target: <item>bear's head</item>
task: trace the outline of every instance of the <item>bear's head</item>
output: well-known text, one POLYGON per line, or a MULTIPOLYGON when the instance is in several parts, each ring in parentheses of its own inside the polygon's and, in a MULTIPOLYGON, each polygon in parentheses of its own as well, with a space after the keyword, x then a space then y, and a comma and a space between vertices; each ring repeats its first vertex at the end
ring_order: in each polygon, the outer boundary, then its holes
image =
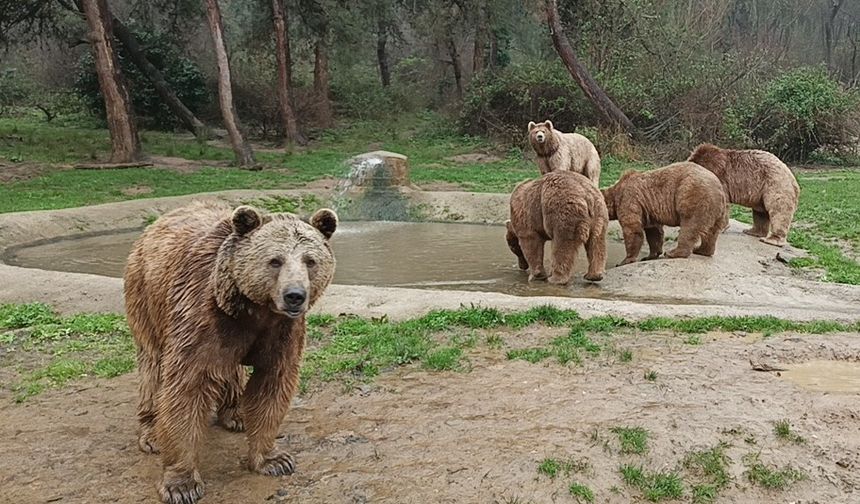
POLYGON ((267 308, 277 314, 293 318, 301 317, 319 298, 332 280, 335 269, 335 260, 329 240, 337 228, 338 218, 334 211, 320 208, 307 222, 292 214, 264 214, 249 206, 240 206, 234 210, 231 220, 232 232, 220 247, 214 272, 216 303, 224 311, 235 318, 249 303, 267 308))
POLYGON ((550 156, 555 153, 558 147, 558 141, 554 133, 553 125, 550 119, 540 123, 529 122, 528 126, 529 142, 536 153, 540 156, 550 156))

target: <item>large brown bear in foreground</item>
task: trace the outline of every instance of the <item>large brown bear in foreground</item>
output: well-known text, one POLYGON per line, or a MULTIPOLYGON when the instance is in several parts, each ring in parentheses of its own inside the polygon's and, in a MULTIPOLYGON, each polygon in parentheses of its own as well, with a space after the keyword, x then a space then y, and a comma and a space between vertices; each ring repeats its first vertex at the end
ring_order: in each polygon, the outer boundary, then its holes
POLYGON ((232 211, 226 206, 197 203, 166 214, 147 229, 131 251, 125 274, 125 296, 128 321, 137 345, 140 379, 139 446, 144 452, 161 453, 165 473, 158 489, 162 502, 172 504, 193 504, 203 495, 203 482, 197 470, 198 453, 213 410, 217 410, 217 421, 231 431, 246 430, 249 443, 248 463, 251 470, 270 476, 293 473, 294 459, 274 441, 298 385, 299 368, 305 341, 305 313, 323 293, 334 275, 335 261, 329 241, 337 226, 337 215, 329 209, 318 210, 307 224, 292 214, 265 215, 246 205, 232 211), (253 366, 253 373, 246 385, 243 365, 253 366))
POLYGON ((625 172, 616 183, 603 191, 610 220, 618 219, 622 229, 627 255, 622 265, 637 261, 643 242, 643 233, 647 240, 651 251, 645 259, 655 259, 661 256, 664 238, 663 225, 680 226, 677 246, 665 254, 671 258, 689 257, 691 253, 707 256, 714 254, 718 236, 728 223, 727 200, 719 179, 712 173, 695 163, 681 162, 647 172, 625 172))
POLYGON ((693 151, 688 160, 696 163, 716 174, 724 186, 729 202, 751 208, 753 212, 753 227, 744 233, 758 237, 762 242, 776 246, 784 246, 798 203, 800 189, 792 172, 781 160, 769 152, 758 150, 736 150, 722 149, 710 144, 701 144, 693 151))
POLYGON ((592 142, 582 135, 575 133, 564 133, 554 128, 552 122, 548 120, 541 123, 528 122, 529 139, 530 143, 537 156, 537 164, 542 175, 556 171, 572 171, 583 175, 591 181, 594 187, 598 187, 601 168, 601 163, 599 155, 592 142))
POLYGON ((572 172, 563 171, 550 173, 538 179, 521 183, 513 191, 510 201, 510 220, 506 222, 507 227, 506 240, 511 250, 517 256, 521 270, 529 268, 529 280, 547 278, 543 263, 545 241, 552 240, 552 270, 547 281, 556 284, 568 284, 572 278, 574 262, 580 246, 585 246, 589 264, 585 279, 591 281, 600 281, 604 276, 606 257, 606 232, 608 224, 608 215, 601 193, 583 176, 572 172))

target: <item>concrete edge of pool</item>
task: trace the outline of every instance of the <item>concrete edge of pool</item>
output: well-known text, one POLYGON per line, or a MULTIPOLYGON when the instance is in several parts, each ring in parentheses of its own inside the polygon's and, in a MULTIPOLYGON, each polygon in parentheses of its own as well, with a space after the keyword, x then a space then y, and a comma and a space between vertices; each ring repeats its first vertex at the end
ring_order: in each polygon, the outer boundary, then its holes
MULTIPOLYGON (((702 258, 689 259, 684 268, 678 261, 651 261, 621 268, 622 273, 606 282, 646 291, 655 284, 670 292, 690 292, 703 296, 690 304, 676 304, 656 296, 653 302, 607 299, 538 296, 522 297, 502 293, 450 290, 428 290, 388 287, 333 285, 314 310, 323 313, 352 313, 367 316, 387 315, 394 320, 416 316, 431 310, 474 304, 509 310, 523 309, 540 304, 550 304, 579 311, 584 315, 612 314, 634 319, 652 316, 771 315, 800 320, 826 319, 847 321, 856 319, 860 300, 860 287, 819 283, 786 275, 786 268, 773 261, 776 250, 752 241, 743 241, 738 223, 733 223, 733 230, 724 239, 732 245, 723 259, 726 264, 745 263, 745 271, 717 271, 702 258), (769 296, 770 302, 756 303, 756 294, 743 291, 751 285, 761 286, 762 298, 769 296), (761 270, 755 264, 768 262, 761 270), (816 291, 805 298, 811 287, 816 291)), ((327 190, 241 190, 129 201, 60 210, 0 214, 0 257, 10 248, 37 241, 141 227, 150 216, 160 214, 198 199, 213 199, 236 203, 266 196, 298 196, 314 194, 324 206, 332 194, 327 190)), ((83 311, 123 312, 121 279, 92 275, 23 268, 0 264, 0 303, 41 301, 52 304, 63 313, 83 311)), ((508 194, 406 191, 405 195, 412 205, 420 205, 425 219, 437 221, 500 224, 508 217, 508 194)))

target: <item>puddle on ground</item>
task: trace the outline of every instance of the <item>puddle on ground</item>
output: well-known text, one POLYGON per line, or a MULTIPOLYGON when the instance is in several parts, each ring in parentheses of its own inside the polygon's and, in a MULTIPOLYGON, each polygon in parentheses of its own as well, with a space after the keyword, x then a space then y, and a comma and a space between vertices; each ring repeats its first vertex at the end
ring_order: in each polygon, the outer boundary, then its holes
MULTIPOLYGON (((590 297, 604 297, 600 287, 585 283, 581 278, 586 269, 587 259, 583 248, 577 258, 574 283, 567 287, 554 286, 543 282, 527 283, 527 274, 516 267, 516 257, 509 251, 504 238, 505 228, 497 225, 397 222, 347 222, 341 222, 332 242, 338 264, 334 280, 336 284, 500 292, 528 296, 536 295, 590 297)), ((133 243, 140 234, 139 230, 92 236, 74 237, 19 248, 7 254, 6 262, 16 266, 121 277, 126 259, 133 243)), ((611 267, 623 260, 625 253, 623 244, 610 238, 607 243, 607 267, 611 267)), ((545 263, 549 268, 550 260, 548 242, 545 263)))
POLYGON ((860 394, 860 362, 855 362, 824 360, 816 360, 798 364, 794 364, 781 373, 782 378, 806 389, 821 392, 860 394))

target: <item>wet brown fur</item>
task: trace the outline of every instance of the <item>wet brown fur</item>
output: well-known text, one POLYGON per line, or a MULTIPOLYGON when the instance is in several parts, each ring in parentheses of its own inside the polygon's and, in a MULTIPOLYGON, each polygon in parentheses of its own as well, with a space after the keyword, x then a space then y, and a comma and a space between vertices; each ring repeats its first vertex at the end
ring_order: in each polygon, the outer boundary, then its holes
POLYGON ((736 150, 722 149, 709 143, 697 146, 688 159, 699 164, 714 173, 722 182, 730 203, 741 205, 752 209, 754 226, 743 232, 760 238, 765 243, 778 246, 784 245, 797 207, 800 189, 792 172, 784 163, 771 153, 759 150, 736 150))
POLYGON ((643 242, 646 237, 651 251, 645 259, 657 259, 662 253, 664 236, 663 225, 680 226, 677 246, 665 254, 669 258, 689 257, 691 253, 708 256, 714 255, 718 236, 728 223, 727 200, 719 179, 709 171, 694 163, 681 162, 647 172, 625 172, 615 185, 603 190, 610 220, 618 219, 622 229, 627 255, 621 265, 637 261, 643 242))
POLYGON ((197 469, 198 452, 213 410, 217 410, 217 422, 231 431, 246 430, 249 443, 248 462, 250 469, 268 475, 288 474, 294 470, 293 458, 275 444, 276 435, 299 384, 299 368, 305 341, 305 314, 292 318, 282 313, 274 298, 291 284, 306 287, 308 309, 318 299, 333 277, 335 262, 328 240, 336 226, 336 215, 329 210, 319 210, 308 224, 289 214, 263 215, 245 206, 233 212, 226 206, 198 203, 166 214, 147 229, 130 254, 125 275, 125 294, 128 319, 137 345, 140 379, 139 446, 144 452, 160 453, 165 471, 158 492, 165 503, 195 503, 203 494, 203 483, 197 469), (284 265, 277 269, 270 261, 272 256, 282 258, 284 265), (253 366, 254 371, 247 383, 243 365, 253 366))
POLYGON ((528 126, 529 141, 537 156, 537 164, 542 175, 555 171, 571 171, 582 174, 592 181, 593 187, 598 187, 601 168, 600 156, 592 143, 585 136, 575 133, 564 133, 554 128, 552 122, 548 120, 537 124, 530 122, 528 126), (542 143, 538 142, 536 135, 540 132, 545 135, 546 141, 542 143))
POLYGON ((600 281, 605 271, 606 253, 606 231, 608 223, 607 211, 601 194, 585 176, 567 171, 561 171, 547 174, 538 179, 523 182, 514 189, 510 201, 510 219, 507 223, 506 239, 511 250, 518 258, 520 268, 529 270, 529 280, 547 278, 544 268, 544 246, 547 239, 552 241, 552 264, 548 281, 557 284, 567 284, 572 280, 574 262, 580 246, 585 246, 589 264, 585 280, 600 281))

